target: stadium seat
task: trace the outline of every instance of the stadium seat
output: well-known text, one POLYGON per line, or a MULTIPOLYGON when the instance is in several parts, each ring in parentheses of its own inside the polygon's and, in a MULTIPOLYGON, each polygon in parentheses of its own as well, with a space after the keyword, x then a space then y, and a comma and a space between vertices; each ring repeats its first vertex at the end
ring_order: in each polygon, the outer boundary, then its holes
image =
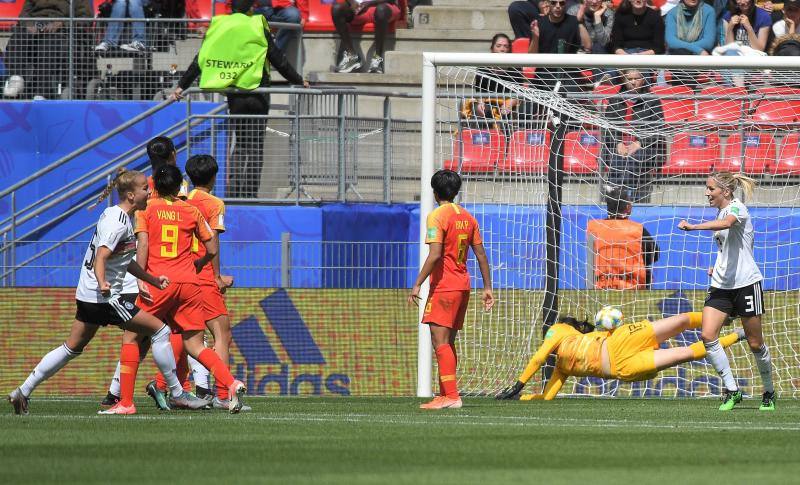
MULTIPOLYGON (((344 0, 308 0, 309 18, 304 27, 304 32, 334 32, 335 30, 331 15, 331 6, 335 3, 344 3, 344 0)), ((407 0, 398 0, 397 4, 400 10, 400 18, 390 26, 390 32, 394 32, 396 28, 407 28, 407 0)), ((370 22, 366 24, 351 27, 351 31, 356 32, 374 32, 374 24, 370 22)))
POLYGON ((498 168, 503 172, 522 173, 544 173, 547 169, 550 150, 550 132, 546 130, 523 130, 515 132, 512 136, 510 148, 508 157, 501 160, 498 168))
POLYGON ((650 89, 651 94, 659 96, 681 96, 681 99, 672 98, 670 99, 661 99, 661 103, 664 114, 664 119, 666 123, 675 122, 686 121, 692 118, 695 112, 695 103, 693 98, 694 90, 688 86, 655 86, 650 89))
POLYGON ((563 166, 565 172, 573 174, 595 173, 598 169, 598 160, 600 153, 600 131, 574 131, 566 134, 564 142, 564 150, 563 166))
POLYGON ((445 161, 445 168, 466 173, 484 173, 493 172, 498 163, 505 158, 506 139, 500 130, 482 130, 466 129, 461 131, 461 136, 453 141, 453 153, 454 159, 445 161), (459 168, 459 143, 461 147, 461 163, 459 168))
POLYGON ((771 172, 775 174, 785 174, 800 175, 800 133, 791 133, 784 138, 782 143, 780 152, 776 162, 772 167, 771 172))
POLYGON ((597 96, 599 96, 592 101, 598 106, 607 106, 609 98, 619 93, 621 89, 621 85, 602 84, 598 84, 593 90, 592 94, 597 96))
POLYGON ((788 87, 768 87, 758 89, 755 94, 758 95, 769 96, 772 98, 753 102, 754 119, 761 120, 765 117, 774 118, 778 118, 777 120, 765 119, 765 121, 774 121, 782 123, 790 116, 790 111, 793 113, 796 120, 800 119, 800 89, 788 87), (781 99, 785 97, 792 97, 796 99, 781 99), (766 106, 761 105, 766 104, 766 106))
POLYGON ((783 100, 762 100, 755 103, 755 108, 751 116, 751 120, 766 126, 771 126, 794 123, 800 113, 796 109, 791 102, 783 100))
MULTIPOLYGON (((514 40, 511 45, 511 53, 528 53, 530 39, 522 37, 514 40)), ((524 76, 530 79, 535 78, 535 67, 523 67, 522 70, 524 76)))
POLYGON ((713 96, 715 99, 699 99, 697 103, 697 111, 695 115, 692 119, 696 121, 725 122, 735 121, 739 120, 743 112, 743 100, 747 94, 745 88, 739 87, 713 86, 704 89, 700 92, 700 96, 713 96))
POLYGON ((669 153, 668 159, 662 170, 663 174, 669 175, 692 174, 706 174, 710 172, 714 164, 718 162, 720 154, 720 141, 718 135, 713 133, 697 132, 688 132, 675 135, 669 153))
MULTIPOLYGON (((746 133, 744 137, 745 152, 744 159, 744 172, 748 174, 762 174, 767 172, 769 167, 775 163, 776 151, 775 141, 772 135, 768 133, 746 133)), ((725 170, 736 172, 741 171, 742 153, 742 136, 737 133, 729 136, 723 145, 724 149, 720 162, 715 166, 715 170, 725 170)))
MULTIPOLYGON (((2 0, 0 3, 0 18, 18 18, 24 4, 24 0, 2 0)), ((7 31, 12 29, 16 22, 10 21, 0 22, 0 31, 7 31)))

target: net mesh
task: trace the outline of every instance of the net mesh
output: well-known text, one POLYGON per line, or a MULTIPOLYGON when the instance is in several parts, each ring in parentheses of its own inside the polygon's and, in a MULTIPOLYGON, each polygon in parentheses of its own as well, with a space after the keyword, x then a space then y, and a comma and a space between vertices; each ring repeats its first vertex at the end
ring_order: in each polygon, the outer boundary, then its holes
MULTIPOLYGON (((472 394, 492 393, 513 382, 541 342, 548 252, 546 223, 548 199, 560 198, 560 227, 556 226, 559 314, 592 320, 597 309, 608 304, 620 306, 627 320, 652 319, 702 308, 717 250, 710 231, 684 232, 676 228, 681 220, 697 223, 717 217, 705 196, 706 177, 713 171, 743 172, 758 182, 753 199, 746 201, 755 229, 754 257, 764 277, 764 335, 772 353, 775 387, 782 396, 797 396, 798 300, 799 278, 797 264, 799 166, 796 121, 800 115, 800 72, 791 70, 701 69, 633 69, 591 66, 580 68, 481 67, 462 65, 437 67, 435 166, 459 171, 464 181, 459 201, 478 217, 489 257, 498 304, 491 313, 482 312, 474 296, 459 343, 460 389, 472 394), (632 202, 631 220, 642 224, 658 248, 642 245, 644 263, 656 259, 645 272, 623 257, 630 248, 618 247, 620 256, 608 258, 608 248, 614 246, 607 233, 587 232, 589 221, 608 218, 608 201, 622 198, 632 202)), ((713 368, 703 359, 676 367, 647 382, 627 383, 591 378, 571 378, 561 393, 618 396, 708 396, 720 393, 722 385, 713 368)), ((742 342, 728 350, 734 374, 747 394, 761 394, 761 381, 750 349, 742 342)), ((662 346, 688 345, 700 339, 700 332, 689 330, 662 346)), ((474 261, 469 269, 478 287, 480 274, 474 261)))

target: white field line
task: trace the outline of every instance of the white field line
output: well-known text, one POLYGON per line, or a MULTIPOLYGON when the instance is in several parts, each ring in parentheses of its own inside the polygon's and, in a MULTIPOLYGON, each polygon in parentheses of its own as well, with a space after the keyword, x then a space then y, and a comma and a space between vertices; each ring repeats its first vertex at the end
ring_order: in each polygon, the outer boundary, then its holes
MULTIPOLYGON (((552 427, 550 426, 589 428, 662 429, 676 431, 690 429, 731 430, 752 431, 800 431, 800 423, 786 423, 778 425, 768 425, 758 422, 740 422, 727 424, 703 421, 686 421, 678 423, 668 424, 629 420, 602 420, 571 418, 512 416, 436 415, 428 419, 412 415, 319 414, 304 414, 298 413, 266 415, 247 413, 234 417, 218 412, 192 414, 136 415, 126 416, 120 419, 144 421, 186 421, 216 419, 240 419, 248 421, 326 423, 385 424, 408 426, 453 425, 486 427, 552 427)), ((62 421, 79 420, 106 420, 115 418, 98 415, 56 415, 48 414, 20 417, 6 414, 0 416, 0 420, 19 419, 50 419, 62 421)))

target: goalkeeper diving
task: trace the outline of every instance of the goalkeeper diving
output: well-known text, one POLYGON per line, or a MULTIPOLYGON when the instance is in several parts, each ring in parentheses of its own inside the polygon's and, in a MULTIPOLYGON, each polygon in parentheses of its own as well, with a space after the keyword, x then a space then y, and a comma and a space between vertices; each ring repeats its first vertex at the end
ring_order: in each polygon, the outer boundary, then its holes
MULTIPOLYGON (((659 349, 660 344, 688 329, 701 328, 702 312, 689 312, 651 322, 647 320, 622 325, 610 331, 599 331, 587 322, 570 317, 562 318, 548 330, 541 346, 533 356, 515 384, 504 389, 497 395, 496 399, 515 399, 526 384, 545 362, 549 354, 556 353, 556 368, 541 394, 521 396, 523 400, 534 399, 553 400, 569 376, 588 376, 620 380, 628 382, 650 380, 660 371, 685 362, 705 358, 706 351, 702 340, 687 346, 659 349)), ((743 330, 738 328, 735 332, 723 336, 718 340, 723 347, 728 347, 745 338, 743 330)))

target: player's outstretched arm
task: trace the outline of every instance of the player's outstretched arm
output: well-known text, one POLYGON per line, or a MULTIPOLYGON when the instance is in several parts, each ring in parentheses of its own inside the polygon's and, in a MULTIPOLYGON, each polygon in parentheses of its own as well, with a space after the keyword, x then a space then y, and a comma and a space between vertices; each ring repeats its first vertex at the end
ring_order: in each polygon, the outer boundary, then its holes
POLYGON ((683 220, 677 225, 678 229, 686 231, 705 230, 711 230, 716 231, 728 229, 738 222, 738 219, 733 215, 727 215, 724 219, 707 221, 699 224, 689 224, 687 221, 683 220))
POLYGON ((492 289, 491 276, 488 260, 484 247, 482 243, 471 245, 480 269, 483 281, 483 292, 482 297, 484 308, 487 312, 494 306, 494 298, 492 289))

